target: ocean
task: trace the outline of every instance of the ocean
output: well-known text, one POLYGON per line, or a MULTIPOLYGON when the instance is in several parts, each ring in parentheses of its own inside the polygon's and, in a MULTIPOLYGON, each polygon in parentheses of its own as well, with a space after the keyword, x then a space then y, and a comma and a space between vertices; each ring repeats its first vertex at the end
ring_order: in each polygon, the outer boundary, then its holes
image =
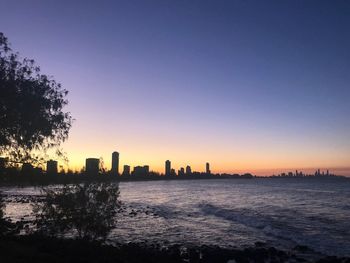
MULTIPOLYGON (((257 242, 262 242, 280 249, 291 249, 298 245, 307 246, 317 252, 328 255, 350 256, 350 179, 305 179, 289 178, 269 179, 228 179, 125 182, 120 183, 120 199, 123 205, 117 217, 117 225, 109 237, 110 242, 138 242, 155 243, 166 246, 175 244, 188 245, 217 245, 223 247, 232 247, 241 248, 253 245, 257 242)), ((15 221, 20 219, 31 220, 31 210, 31 198, 40 195, 40 188, 28 187, 21 188, 15 187, 2 187, 0 189, 7 197, 6 216, 15 221)))

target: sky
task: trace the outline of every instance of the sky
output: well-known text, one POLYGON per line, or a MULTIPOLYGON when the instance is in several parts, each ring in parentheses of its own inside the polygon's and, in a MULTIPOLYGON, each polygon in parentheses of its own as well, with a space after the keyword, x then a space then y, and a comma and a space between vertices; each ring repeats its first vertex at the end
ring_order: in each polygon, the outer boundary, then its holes
POLYGON ((120 165, 150 165, 151 170, 164 172, 164 161, 170 159, 175 170, 190 164, 193 170, 204 171, 206 162, 210 162, 212 172, 248 172, 264 175, 298 169, 312 173, 316 168, 327 169, 338 174, 350 175, 350 1, 300 1, 251 1, 247 0, 217 1, 163 0, 151 1, 34 1, 0 0, 0 29, 8 38, 13 49, 25 57, 34 58, 44 73, 52 76, 69 91, 67 111, 70 111, 75 120, 68 139, 63 145, 71 169, 82 169, 87 157, 103 157, 106 167, 110 167, 112 151, 120 152, 120 165))

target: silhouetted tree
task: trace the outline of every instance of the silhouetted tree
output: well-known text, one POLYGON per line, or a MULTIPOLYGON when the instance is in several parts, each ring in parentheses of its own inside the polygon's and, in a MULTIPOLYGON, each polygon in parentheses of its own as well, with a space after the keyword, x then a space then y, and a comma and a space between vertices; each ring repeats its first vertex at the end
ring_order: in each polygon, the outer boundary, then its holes
POLYGON ((117 184, 105 183, 85 183, 83 184, 66 185, 61 188, 54 189, 50 188, 43 188, 44 196, 42 203, 34 204, 34 211, 36 214, 36 222, 39 232, 54 236, 61 236, 70 233, 75 233, 79 239, 96 240, 105 240, 110 231, 115 225, 115 217, 117 209, 121 206, 118 200, 119 194, 119 188, 117 184))
POLYGON ((62 88, 60 84, 46 75, 41 74, 39 67, 35 65, 34 60, 25 58, 21 59, 18 54, 13 52, 9 46, 7 38, 0 31, 0 137, 0 153, 9 156, 10 160, 31 162, 37 160, 42 159, 47 149, 55 149, 60 156, 59 144, 68 137, 68 133, 72 123, 72 118, 69 112, 65 112, 61 109, 69 102, 65 99, 68 91, 62 88))

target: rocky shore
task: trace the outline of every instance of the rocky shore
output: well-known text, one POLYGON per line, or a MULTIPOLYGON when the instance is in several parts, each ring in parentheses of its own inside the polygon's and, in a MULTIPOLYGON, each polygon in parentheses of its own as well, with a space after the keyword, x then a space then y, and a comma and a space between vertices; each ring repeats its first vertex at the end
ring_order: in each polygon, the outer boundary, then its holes
POLYGON ((9 236, 0 238, 0 262, 5 263, 9 262, 28 263, 42 263, 77 262, 94 263, 99 262, 103 263, 134 262, 156 263, 161 262, 181 262, 196 263, 223 262, 227 263, 254 262, 320 262, 318 263, 335 262, 350 263, 350 258, 342 258, 322 256, 314 257, 308 257, 308 247, 297 247, 292 251, 283 251, 257 243, 253 247, 242 249, 226 249, 218 247, 200 246, 202 247, 186 247, 179 246, 163 247, 159 245, 141 244, 131 243, 125 244, 109 245, 93 242, 65 239, 50 238, 36 235, 28 235, 24 236, 9 236))

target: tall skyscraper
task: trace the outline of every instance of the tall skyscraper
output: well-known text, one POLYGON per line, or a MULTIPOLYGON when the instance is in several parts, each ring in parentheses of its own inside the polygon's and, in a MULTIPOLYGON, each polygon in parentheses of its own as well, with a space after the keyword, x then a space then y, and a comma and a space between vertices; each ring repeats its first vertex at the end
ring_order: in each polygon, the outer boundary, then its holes
POLYGON ((191 175, 192 173, 191 168, 188 164, 186 167, 186 175, 191 175))
POLYGON ((178 176, 184 176, 185 174, 185 170, 182 166, 178 171, 178 176))
POLYGON ((166 160, 165 165, 165 175, 169 176, 170 174, 171 176, 171 162, 168 160, 166 160))
POLYGON ((206 166, 206 174, 211 174, 210 167, 210 165, 207 161, 206 166))
POLYGON ((57 167, 57 163, 58 165, 57 161, 52 160, 48 160, 50 161, 47 161, 46 172, 48 174, 57 174, 58 170, 57 167))
POLYGON ((112 174, 117 175, 119 175, 119 153, 117 152, 113 152, 112 155, 112 166, 111 170, 112 174))
POLYGON ((85 168, 86 174, 91 175, 97 175, 99 173, 99 169, 100 161, 98 158, 87 158, 86 160, 86 164, 85 168))

